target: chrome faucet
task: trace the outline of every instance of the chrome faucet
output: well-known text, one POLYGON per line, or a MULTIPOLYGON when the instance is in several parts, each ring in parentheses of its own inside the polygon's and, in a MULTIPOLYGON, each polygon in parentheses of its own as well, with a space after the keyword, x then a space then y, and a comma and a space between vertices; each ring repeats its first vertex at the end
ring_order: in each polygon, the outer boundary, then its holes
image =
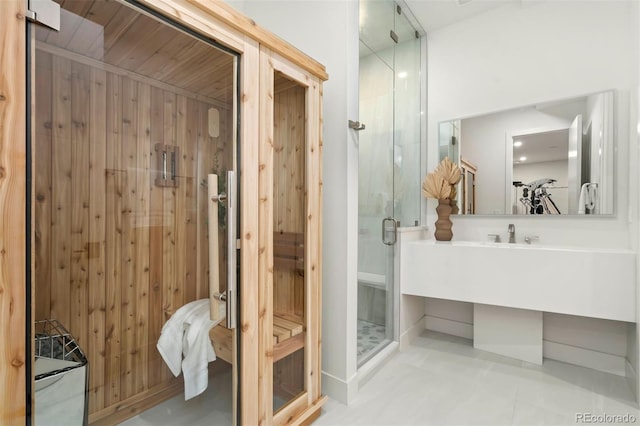
POLYGON ((508 227, 509 239, 509 243, 515 243, 515 228, 514 224, 509 224, 508 227))

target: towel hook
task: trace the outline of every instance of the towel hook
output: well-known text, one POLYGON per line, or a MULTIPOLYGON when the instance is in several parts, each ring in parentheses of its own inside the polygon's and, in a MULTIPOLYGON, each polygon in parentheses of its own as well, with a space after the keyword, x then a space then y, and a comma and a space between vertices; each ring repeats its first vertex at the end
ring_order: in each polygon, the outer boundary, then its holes
POLYGON ((365 129, 365 125, 362 123, 358 121, 349 120, 348 123, 349 128, 358 131, 360 131, 365 129))

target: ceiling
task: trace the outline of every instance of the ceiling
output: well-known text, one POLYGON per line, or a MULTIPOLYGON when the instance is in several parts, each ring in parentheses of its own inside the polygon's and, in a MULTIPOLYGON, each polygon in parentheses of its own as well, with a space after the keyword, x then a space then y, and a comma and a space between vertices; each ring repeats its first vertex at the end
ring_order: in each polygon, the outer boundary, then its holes
POLYGON ((513 153, 514 164, 520 164, 522 165, 541 162, 568 160, 568 147, 569 133, 568 129, 561 130, 523 135, 513 137, 513 140, 522 142, 522 146, 516 147, 514 144, 513 153), (520 157, 524 157, 527 159, 520 162, 520 157))
POLYGON ((434 31, 455 23, 508 4, 519 4, 523 1, 530 1, 528 0, 404 0, 416 19, 427 33, 434 31))

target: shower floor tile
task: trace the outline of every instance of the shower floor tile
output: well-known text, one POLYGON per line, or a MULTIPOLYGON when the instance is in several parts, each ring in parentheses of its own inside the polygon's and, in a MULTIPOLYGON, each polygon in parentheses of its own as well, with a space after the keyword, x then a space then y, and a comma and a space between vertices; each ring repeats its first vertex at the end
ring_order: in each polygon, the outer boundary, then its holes
POLYGON ((362 320, 358 320, 357 341, 357 354, 359 359, 370 352, 375 349, 385 340, 386 332, 385 326, 379 325, 362 320))

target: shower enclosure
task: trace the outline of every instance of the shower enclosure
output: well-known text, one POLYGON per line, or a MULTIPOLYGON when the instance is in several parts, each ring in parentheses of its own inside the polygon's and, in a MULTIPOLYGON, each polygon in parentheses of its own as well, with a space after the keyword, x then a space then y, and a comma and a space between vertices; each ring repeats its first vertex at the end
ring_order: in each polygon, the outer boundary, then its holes
POLYGON ((390 342, 396 339, 393 257, 396 227, 401 226, 415 226, 420 222, 420 151, 421 105, 420 101, 421 81, 421 34, 412 24, 407 9, 391 1, 360 0, 359 96, 359 119, 367 127, 359 132, 359 228, 358 253, 358 366, 363 364, 390 342))

